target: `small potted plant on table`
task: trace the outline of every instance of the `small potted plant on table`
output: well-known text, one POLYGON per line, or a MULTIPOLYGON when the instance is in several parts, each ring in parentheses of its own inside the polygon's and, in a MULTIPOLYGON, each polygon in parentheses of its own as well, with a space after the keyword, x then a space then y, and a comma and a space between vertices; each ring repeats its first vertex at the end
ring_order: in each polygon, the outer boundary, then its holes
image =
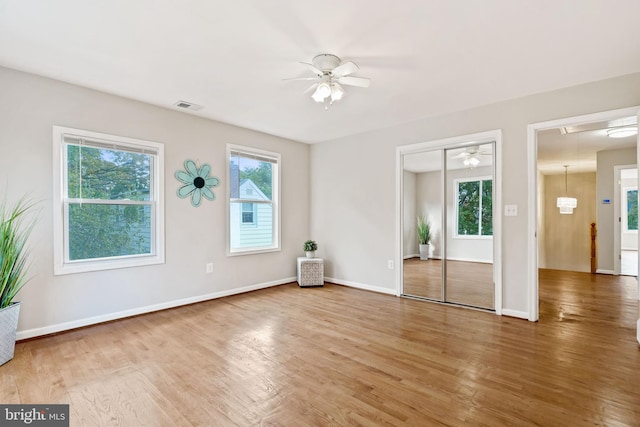
POLYGON ((306 253, 306 257, 309 258, 314 258, 315 256, 315 252, 318 248, 317 242, 313 240, 307 240, 304 244, 304 248, 303 248, 306 253))

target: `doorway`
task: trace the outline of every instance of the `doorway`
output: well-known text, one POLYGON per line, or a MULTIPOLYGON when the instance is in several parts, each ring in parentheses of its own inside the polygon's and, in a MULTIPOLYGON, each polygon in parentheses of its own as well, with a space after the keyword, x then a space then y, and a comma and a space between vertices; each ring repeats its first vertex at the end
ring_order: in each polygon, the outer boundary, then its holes
POLYGON ((398 203, 398 260, 397 295, 437 302, 490 310, 501 314, 501 299, 500 236, 501 224, 500 215, 493 214, 500 202, 500 155, 501 131, 492 131, 483 133, 399 147, 397 151, 398 203), (420 232, 426 224, 430 238, 421 240, 420 232))
MULTIPOLYGON (((618 142, 619 146, 601 147, 594 149, 591 135, 598 133, 609 142, 609 130, 627 127, 631 121, 637 127, 639 107, 623 109, 528 125, 529 191, 529 213, 528 228, 529 264, 528 268, 529 284, 529 320, 537 322, 539 313, 538 268, 544 246, 545 235, 542 227, 544 219, 542 212, 542 192, 541 177, 544 173, 539 165, 547 160, 544 153, 540 151, 540 142, 545 132, 558 132, 569 138, 572 134, 580 142, 570 149, 577 154, 583 166, 587 167, 591 161, 595 163, 597 178, 595 203, 596 207, 597 243, 597 273, 615 274, 614 262, 617 257, 613 241, 616 234, 614 230, 614 207, 612 201, 615 191, 613 166, 637 160, 638 136, 627 137, 626 143, 618 142), (595 151, 595 158, 591 159, 586 155, 590 151, 595 151)), ((568 163, 565 157, 555 156, 556 166, 562 166, 568 163)), ((554 148, 565 151, 569 145, 556 142, 554 148)))

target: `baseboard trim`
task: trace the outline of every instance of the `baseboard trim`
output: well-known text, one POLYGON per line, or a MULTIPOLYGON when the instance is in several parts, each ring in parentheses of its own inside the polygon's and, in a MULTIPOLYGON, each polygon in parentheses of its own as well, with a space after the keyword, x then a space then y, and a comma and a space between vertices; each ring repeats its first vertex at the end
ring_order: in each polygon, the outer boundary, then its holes
POLYGON ((523 319, 527 320, 529 318, 529 314, 526 312, 515 310, 505 309, 503 308, 500 313, 504 316, 514 317, 523 319))
POLYGON ((611 275, 615 275, 615 271, 611 270, 597 269, 596 272, 598 274, 604 274, 611 275))
POLYGON ((296 276, 284 279, 247 286, 208 294, 141 307, 103 315, 90 317, 43 327, 30 329, 17 332, 16 337, 17 341, 53 334, 70 330, 134 316, 177 307, 224 297, 291 283, 297 281, 296 276))
MULTIPOLYGON (((490 260, 473 259, 465 258, 450 257, 446 260, 453 261, 468 262, 475 263, 492 264, 492 261, 490 260)), ((404 256, 403 259, 405 260, 413 258, 419 258, 419 254, 411 254, 413 255, 404 256)), ((441 256, 429 256, 429 260, 430 259, 442 260, 441 256)))
POLYGON ((395 289, 391 289, 374 286, 369 285, 360 283, 333 278, 325 277, 325 281, 336 284, 375 292, 393 295, 396 295, 395 289))
POLYGON ((453 257, 448 257, 447 260, 450 261, 454 261, 467 262, 474 263, 493 264, 492 260, 474 259, 463 258, 453 257))

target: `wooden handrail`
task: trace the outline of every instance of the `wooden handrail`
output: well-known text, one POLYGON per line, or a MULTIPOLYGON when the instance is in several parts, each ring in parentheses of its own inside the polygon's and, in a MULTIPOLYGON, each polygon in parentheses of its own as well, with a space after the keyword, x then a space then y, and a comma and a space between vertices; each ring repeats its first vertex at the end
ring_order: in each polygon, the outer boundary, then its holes
POLYGON ((596 273, 597 267, 597 242, 596 244, 597 232, 596 223, 591 223, 591 274, 596 273))

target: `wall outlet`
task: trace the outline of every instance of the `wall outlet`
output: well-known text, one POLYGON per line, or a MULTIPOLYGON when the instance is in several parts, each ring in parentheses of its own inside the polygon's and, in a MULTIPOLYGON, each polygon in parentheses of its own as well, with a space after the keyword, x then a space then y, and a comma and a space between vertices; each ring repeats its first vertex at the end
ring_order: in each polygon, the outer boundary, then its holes
POLYGON ((507 216, 517 216, 518 214, 518 206, 516 205, 505 205, 504 208, 505 211, 504 215, 507 216))
POLYGON ((212 273, 213 271, 213 263, 207 263, 206 266, 206 273, 212 273))
POLYGON ((387 268, 390 269, 394 269, 394 264, 393 260, 388 260, 387 264, 387 268))

